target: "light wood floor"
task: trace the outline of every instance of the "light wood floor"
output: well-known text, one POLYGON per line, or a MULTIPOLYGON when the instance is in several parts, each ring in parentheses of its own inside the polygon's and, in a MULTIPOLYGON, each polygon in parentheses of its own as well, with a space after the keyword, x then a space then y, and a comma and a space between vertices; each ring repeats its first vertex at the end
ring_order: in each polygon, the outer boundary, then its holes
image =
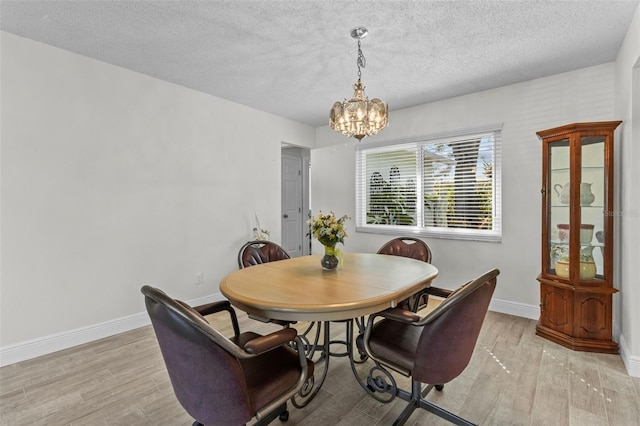
MULTIPOLYGON (((487 316, 471 363, 461 376, 445 386, 444 391, 430 393, 429 399, 477 423, 485 425, 591 425, 629 426, 640 424, 640 379, 629 377, 619 356, 578 352, 574 352, 535 336, 535 321, 491 312, 487 316)), ((189 425, 193 422, 175 399, 151 326, 9 366, 0 369, 0 424, 9 426, 26 425, 189 425)), ((382 405, 365 394, 355 381, 346 358, 331 358, 328 378, 317 398, 301 411, 291 407, 288 425, 390 425, 404 406, 404 400, 382 405)), ((419 409, 409 419, 408 425, 445 425, 449 423, 419 409)), ((256 322, 239 313, 242 329, 267 333, 275 327, 256 322)), ((333 324, 333 330, 336 334, 344 331, 344 324, 333 324)))

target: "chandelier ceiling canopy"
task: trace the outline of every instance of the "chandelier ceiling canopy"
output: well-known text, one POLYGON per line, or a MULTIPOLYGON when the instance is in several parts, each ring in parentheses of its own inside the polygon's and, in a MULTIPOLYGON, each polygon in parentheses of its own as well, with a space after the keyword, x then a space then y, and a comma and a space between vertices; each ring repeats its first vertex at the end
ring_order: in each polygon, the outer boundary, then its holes
POLYGON ((354 137, 359 140, 367 136, 375 135, 387 126, 388 122, 388 107, 384 102, 377 98, 369 100, 364 93, 365 86, 361 81, 361 68, 365 68, 366 61, 361 49, 361 40, 368 35, 368 30, 362 26, 351 30, 351 36, 358 41, 358 55, 357 59, 358 75, 358 80, 353 86, 354 90, 354 94, 351 99, 340 102, 335 102, 330 111, 330 127, 348 137, 354 137))

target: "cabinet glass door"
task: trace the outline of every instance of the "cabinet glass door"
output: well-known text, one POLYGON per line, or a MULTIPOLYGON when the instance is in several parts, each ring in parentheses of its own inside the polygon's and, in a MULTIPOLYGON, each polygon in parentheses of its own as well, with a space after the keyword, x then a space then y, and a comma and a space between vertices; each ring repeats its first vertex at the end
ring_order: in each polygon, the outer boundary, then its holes
POLYGON ((604 237, 606 197, 605 162, 605 136, 583 136, 580 138, 581 154, 580 210, 581 221, 580 226, 580 280, 604 280, 604 249, 605 241, 604 237))
POLYGON ((549 156, 548 163, 550 168, 548 188, 550 188, 549 197, 548 227, 547 231, 548 239, 548 273, 564 277, 569 277, 569 261, 570 207, 571 196, 570 189, 570 139, 563 139, 549 144, 549 156))

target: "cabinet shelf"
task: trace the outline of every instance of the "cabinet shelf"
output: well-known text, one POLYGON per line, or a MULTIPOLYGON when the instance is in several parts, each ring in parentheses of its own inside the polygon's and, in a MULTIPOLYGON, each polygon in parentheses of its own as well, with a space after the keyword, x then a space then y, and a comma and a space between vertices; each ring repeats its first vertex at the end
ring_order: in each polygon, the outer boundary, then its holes
MULTIPOLYGON (((569 246, 569 242, 565 240, 550 240, 549 243, 553 246, 564 246, 568 247, 569 246)), ((594 242, 584 243, 580 242, 579 245, 582 247, 604 247, 604 243, 594 242)))
MULTIPOLYGON (((598 209, 602 210, 605 206, 601 204, 591 204, 589 205, 583 205, 579 206, 582 208, 591 209, 598 209)), ((558 203, 555 202, 550 205, 550 207, 555 208, 560 208, 569 209, 570 206, 568 204, 558 203)))
MULTIPOLYGON (((604 167, 600 166, 583 166, 581 171, 585 171, 592 170, 599 171, 604 170, 604 167)), ((551 169, 551 173, 558 172, 562 172, 569 173, 571 169, 568 167, 563 167, 561 168, 557 168, 551 169)))

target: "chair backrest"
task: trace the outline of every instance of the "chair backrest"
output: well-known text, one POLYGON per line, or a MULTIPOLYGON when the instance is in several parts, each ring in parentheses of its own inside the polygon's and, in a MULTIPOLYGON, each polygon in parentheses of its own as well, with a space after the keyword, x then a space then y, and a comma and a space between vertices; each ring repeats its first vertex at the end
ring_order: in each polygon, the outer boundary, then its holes
POLYGON ((494 269, 464 285, 454 292, 439 306, 433 311, 422 319, 418 324, 423 327, 417 346, 412 375, 415 379, 423 383, 442 384, 449 382, 460 374, 466 368, 472 355, 492 296, 494 291, 499 270, 494 269))
POLYGON ((172 299, 162 291, 149 286, 144 286, 141 291, 145 296, 146 308, 152 323, 176 397, 187 412, 202 424, 243 424, 254 415, 247 397, 247 387, 244 373, 238 359, 228 352, 213 339, 228 341, 224 336, 209 326, 208 322, 196 311, 181 302, 172 299))
POLYGON ((243 245, 239 251, 238 256, 238 264, 240 269, 259 264, 286 259, 290 258, 289 254, 280 246, 274 242, 259 240, 250 241, 243 245))
POLYGON ((423 261, 431 264, 432 253, 428 245, 423 241, 419 239, 411 237, 400 237, 391 240, 386 243, 378 250, 377 254, 382 254, 393 255, 411 258, 423 261))

